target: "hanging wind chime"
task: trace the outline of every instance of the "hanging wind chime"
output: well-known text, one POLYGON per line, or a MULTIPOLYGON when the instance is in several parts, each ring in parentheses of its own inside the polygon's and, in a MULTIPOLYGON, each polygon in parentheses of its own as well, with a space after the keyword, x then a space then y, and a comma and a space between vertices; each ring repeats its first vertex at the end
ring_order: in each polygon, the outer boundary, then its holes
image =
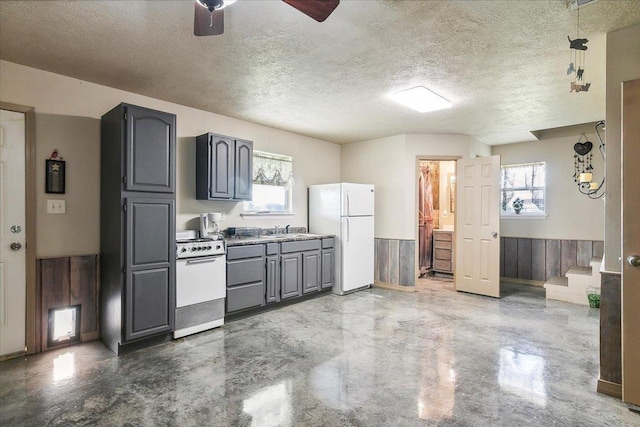
POLYGON ((577 11, 577 27, 576 38, 572 40, 569 36, 567 37, 570 45, 570 62, 567 71, 567 75, 572 77, 572 81, 570 83, 570 92, 586 92, 589 90, 591 83, 585 83, 584 78, 586 59, 586 54, 588 39, 579 37, 579 20, 580 8, 577 11))
POLYGON ((588 141, 585 134, 583 132, 578 141, 574 146, 574 182, 578 183, 591 182, 593 168, 592 163, 593 155, 591 151, 593 146, 592 142, 588 141), (580 142, 583 140, 584 138, 584 142, 580 142))

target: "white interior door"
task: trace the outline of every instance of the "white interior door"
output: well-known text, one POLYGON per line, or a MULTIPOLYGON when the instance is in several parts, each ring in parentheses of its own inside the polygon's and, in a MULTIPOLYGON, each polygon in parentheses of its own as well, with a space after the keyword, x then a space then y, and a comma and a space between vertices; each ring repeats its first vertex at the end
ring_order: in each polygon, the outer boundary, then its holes
POLYGON ((500 298, 500 278, 499 274, 500 260, 500 214, 499 210, 500 182, 500 156, 491 156, 469 159, 461 159, 457 161, 457 189, 455 263, 454 279, 456 290, 500 298))
POLYGON ((622 277, 622 396, 624 401, 635 405, 640 406, 640 200, 638 196, 638 187, 640 183, 640 170, 637 166, 640 162, 640 86, 640 79, 623 83, 622 164, 622 252, 623 256, 622 277))
POLYGON ((373 284, 374 274, 374 216, 366 217, 343 217, 341 221, 341 257, 342 270, 340 291, 346 292, 373 284))
POLYGON ((0 110, 0 356, 25 350, 26 293, 25 206, 25 114, 6 110, 0 110))

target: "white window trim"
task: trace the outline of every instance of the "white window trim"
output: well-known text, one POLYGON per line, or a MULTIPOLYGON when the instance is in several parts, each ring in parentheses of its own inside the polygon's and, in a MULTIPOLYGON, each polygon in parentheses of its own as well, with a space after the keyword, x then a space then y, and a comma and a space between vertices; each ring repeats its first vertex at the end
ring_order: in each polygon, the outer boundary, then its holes
POLYGON ((519 220, 526 219, 530 220, 531 219, 546 219, 548 215, 547 213, 543 213, 541 212, 537 213, 533 212, 516 214, 509 212, 501 212, 501 219, 511 220, 512 219, 519 220))
POLYGON ((240 215, 241 217, 246 220, 272 219, 281 219, 290 218, 296 215, 294 213, 280 212, 274 212, 252 211, 241 212, 240 215))

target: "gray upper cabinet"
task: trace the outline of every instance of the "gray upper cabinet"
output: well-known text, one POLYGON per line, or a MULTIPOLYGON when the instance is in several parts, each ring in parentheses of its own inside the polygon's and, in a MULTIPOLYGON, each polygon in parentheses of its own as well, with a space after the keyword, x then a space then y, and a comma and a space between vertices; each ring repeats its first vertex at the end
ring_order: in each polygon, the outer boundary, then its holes
POLYGON ((175 296, 175 166, 176 117, 171 114, 126 104, 120 104, 102 116, 101 124, 100 233, 100 325, 101 339, 111 350, 118 353, 170 339, 174 324, 175 296))
POLYGON ((238 200, 252 200, 253 169, 253 142, 241 140, 236 140, 235 149, 235 165, 234 188, 234 198, 238 200))
POLYGON ((200 200, 251 200, 252 190, 253 142, 210 133, 196 137, 196 198, 200 200))
POLYGON ((125 106, 126 138, 126 174, 123 178, 126 191, 174 193, 175 156, 175 130, 176 122, 175 115, 160 112, 134 106, 125 106))

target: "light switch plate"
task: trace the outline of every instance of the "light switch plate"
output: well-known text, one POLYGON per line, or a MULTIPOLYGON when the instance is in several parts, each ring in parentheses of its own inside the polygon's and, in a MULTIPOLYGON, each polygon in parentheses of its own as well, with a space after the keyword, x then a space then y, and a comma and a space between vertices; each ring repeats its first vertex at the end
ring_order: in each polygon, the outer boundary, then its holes
POLYGON ((50 214, 66 214, 66 201, 62 199, 47 199, 47 213, 50 214))

